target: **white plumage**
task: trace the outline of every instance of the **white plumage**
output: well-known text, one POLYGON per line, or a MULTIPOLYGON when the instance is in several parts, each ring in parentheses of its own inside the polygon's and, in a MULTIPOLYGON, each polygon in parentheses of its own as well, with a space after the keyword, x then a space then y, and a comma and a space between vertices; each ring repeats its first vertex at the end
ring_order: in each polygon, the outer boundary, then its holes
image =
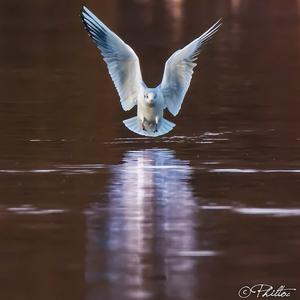
POLYGON ((155 88, 148 88, 143 81, 138 57, 130 46, 128 45, 113 32, 90 11, 84 6, 81 13, 82 19, 89 34, 94 41, 101 52, 103 58, 107 65, 110 75, 119 94, 122 107, 126 111, 131 109, 137 104, 137 116, 123 121, 126 127, 137 134, 154 137, 165 134, 172 130, 175 124, 163 118, 164 109, 167 108, 175 117, 180 110, 183 101, 190 84, 196 60, 203 44, 215 34, 221 25, 220 20, 199 37, 183 48, 175 52, 167 61, 165 65, 163 77, 161 84, 155 88))

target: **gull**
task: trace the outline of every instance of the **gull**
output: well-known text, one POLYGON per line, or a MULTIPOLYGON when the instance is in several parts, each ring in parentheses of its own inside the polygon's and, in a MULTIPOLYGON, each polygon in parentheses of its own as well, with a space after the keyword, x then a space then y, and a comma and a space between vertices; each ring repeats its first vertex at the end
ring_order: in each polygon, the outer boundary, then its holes
POLYGON ((130 110, 137 105, 137 116, 122 121, 128 129, 140 135, 152 137, 163 135, 171 131, 176 125, 163 117, 164 110, 167 109, 175 117, 179 112, 192 78, 193 70, 196 65, 196 61, 203 45, 216 33, 221 25, 221 19, 201 35, 183 48, 178 50, 167 60, 165 64, 163 77, 161 82, 156 88, 150 88, 143 82, 139 59, 134 50, 112 31, 87 8, 83 6, 81 12, 81 17, 86 29, 100 51, 107 65, 109 73, 113 81, 119 95, 122 108, 126 111, 130 110))

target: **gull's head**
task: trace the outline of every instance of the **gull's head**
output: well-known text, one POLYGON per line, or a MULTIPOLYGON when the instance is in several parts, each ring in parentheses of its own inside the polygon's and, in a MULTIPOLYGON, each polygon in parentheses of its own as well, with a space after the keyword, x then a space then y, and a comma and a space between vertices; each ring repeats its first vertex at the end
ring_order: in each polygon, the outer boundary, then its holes
POLYGON ((157 97, 156 93, 152 92, 146 92, 144 96, 144 98, 147 104, 148 103, 149 105, 153 105, 155 102, 157 97))

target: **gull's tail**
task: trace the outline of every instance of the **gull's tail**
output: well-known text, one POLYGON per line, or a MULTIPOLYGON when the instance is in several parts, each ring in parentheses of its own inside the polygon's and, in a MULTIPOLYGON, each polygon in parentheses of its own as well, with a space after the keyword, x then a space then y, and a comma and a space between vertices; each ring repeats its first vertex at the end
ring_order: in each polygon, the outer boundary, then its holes
POLYGON ((156 137, 162 135, 163 135, 171 131, 175 126, 175 124, 163 118, 160 120, 158 128, 156 132, 142 129, 141 123, 137 116, 124 120, 123 122, 128 129, 140 135, 152 137, 156 137))

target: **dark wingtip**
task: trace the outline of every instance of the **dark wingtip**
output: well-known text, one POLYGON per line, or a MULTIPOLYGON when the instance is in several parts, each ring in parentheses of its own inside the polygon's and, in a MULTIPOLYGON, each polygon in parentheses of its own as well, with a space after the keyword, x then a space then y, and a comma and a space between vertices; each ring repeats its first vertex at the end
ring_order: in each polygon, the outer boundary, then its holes
POLYGON ((86 6, 82 5, 79 16, 80 17, 82 22, 84 25, 85 30, 89 33, 89 30, 83 14, 84 13, 86 13, 86 6))
POLYGON ((86 6, 84 5, 82 5, 80 11, 80 15, 82 19, 83 17, 83 13, 86 13, 87 15, 88 11, 88 10, 86 6))

